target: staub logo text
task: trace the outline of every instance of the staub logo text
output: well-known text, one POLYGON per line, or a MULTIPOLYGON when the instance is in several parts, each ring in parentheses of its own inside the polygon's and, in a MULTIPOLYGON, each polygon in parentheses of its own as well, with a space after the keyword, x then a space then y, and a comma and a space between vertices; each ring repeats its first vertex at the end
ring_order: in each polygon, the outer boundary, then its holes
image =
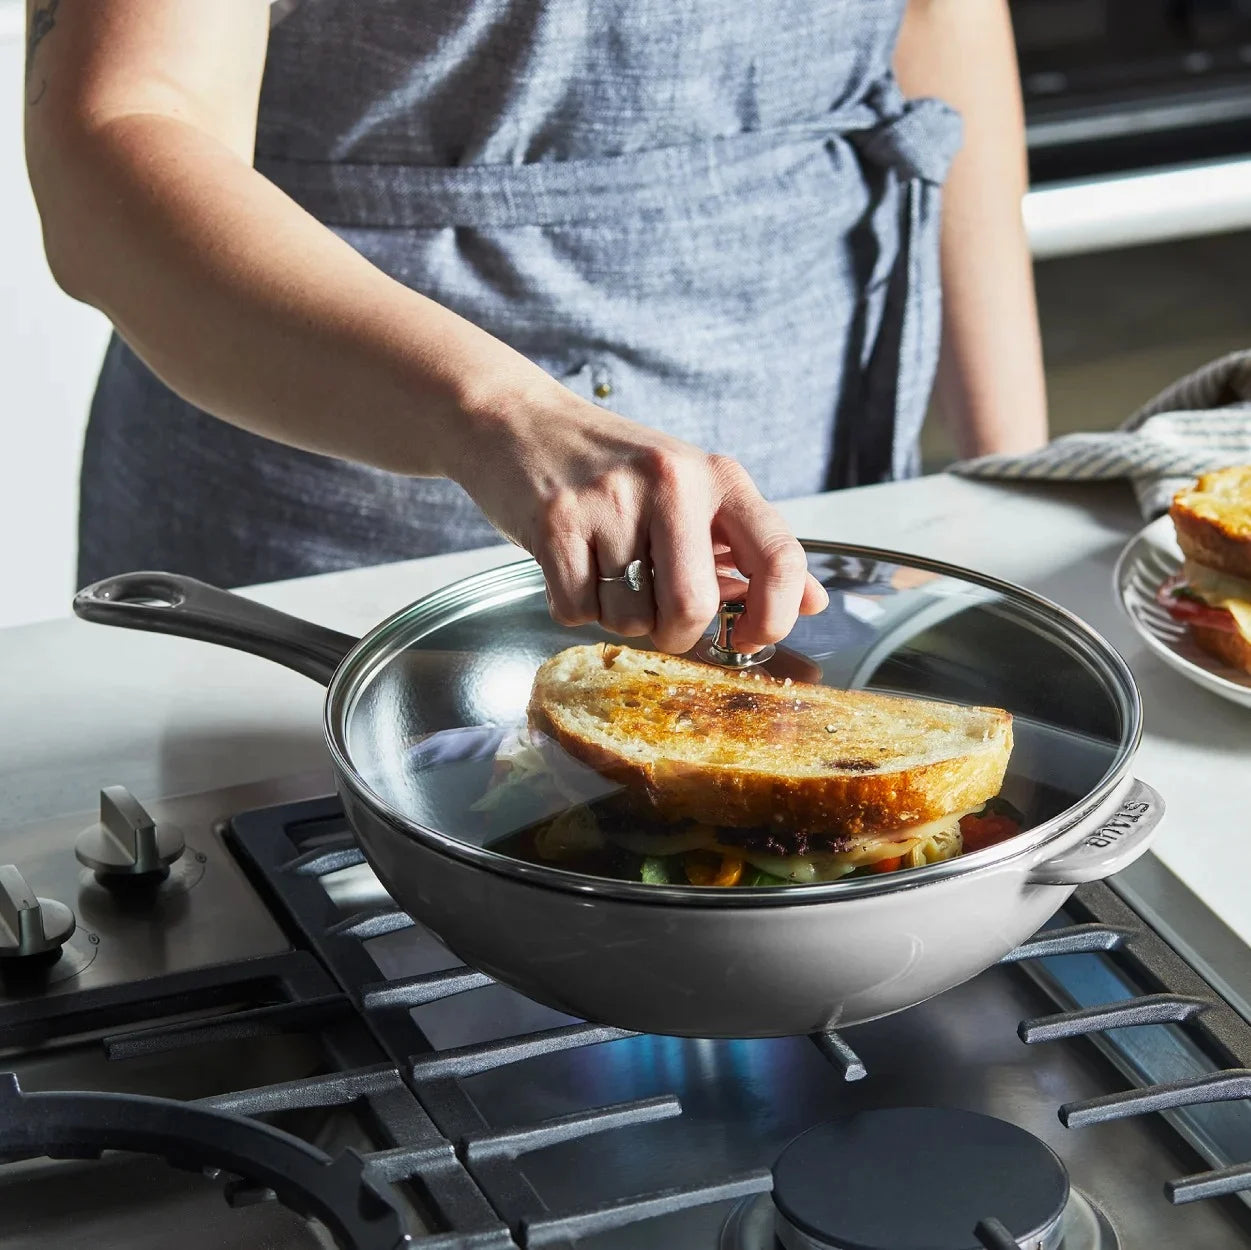
POLYGON ((1150 809, 1150 804, 1146 802, 1129 802, 1122 805, 1115 816, 1111 818, 1085 839, 1085 845, 1095 849, 1105 849, 1113 845, 1131 831, 1150 809))

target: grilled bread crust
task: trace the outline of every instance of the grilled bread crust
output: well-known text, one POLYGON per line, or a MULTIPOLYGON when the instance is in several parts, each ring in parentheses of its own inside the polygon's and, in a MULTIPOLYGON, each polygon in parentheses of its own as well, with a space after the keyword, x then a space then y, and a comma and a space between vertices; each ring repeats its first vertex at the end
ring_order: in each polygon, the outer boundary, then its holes
POLYGON ((1190 633, 1197 645, 1217 659, 1231 667, 1251 674, 1251 641, 1241 633, 1212 628, 1188 622, 1190 633))
POLYGON ((968 707, 773 679, 759 672, 726 671, 694 660, 599 643, 571 648, 546 661, 537 672, 529 707, 531 724, 557 741, 569 753, 631 790, 664 822, 694 820, 718 826, 836 833, 854 836, 895 829, 977 808, 1000 791, 1012 747, 1012 717, 1000 709, 968 707))
POLYGON ((1251 580, 1251 466, 1239 466, 1202 475, 1194 486, 1175 495, 1170 510, 1179 545, 1187 558, 1222 573, 1251 580))

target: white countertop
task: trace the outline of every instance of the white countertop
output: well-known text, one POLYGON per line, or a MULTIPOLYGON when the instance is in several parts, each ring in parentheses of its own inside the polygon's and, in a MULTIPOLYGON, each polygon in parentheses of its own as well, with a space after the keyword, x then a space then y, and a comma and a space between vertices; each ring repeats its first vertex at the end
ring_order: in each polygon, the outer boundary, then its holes
MULTIPOLYGON (((939 558, 1017 582, 1076 611, 1123 652, 1141 685, 1147 730, 1135 773, 1162 792, 1170 810, 1155 846, 1158 856, 1246 940, 1251 942, 1251 713, 1193 686, 1140 645, 1111 596, 1111 571, 1120 547, 1141 523, 1127 486, 997 486, 940 476, 828 495, 785 504, 784 511, 800 536, 873 544, 939 558)), ((320 734, 321 687, 270 662, 195 642, 92 625, 67 618, 0 632, 0 863, 6 829, 92 807, 100 786, 121 782, 143 799, 176 795, 320 769, 325 763, 320 734)), ((518 556, 514 549, 503 547, 269 585, 249 592, 256 599, 342 630, 360 633, 422 594, 476 570, 518 556)))

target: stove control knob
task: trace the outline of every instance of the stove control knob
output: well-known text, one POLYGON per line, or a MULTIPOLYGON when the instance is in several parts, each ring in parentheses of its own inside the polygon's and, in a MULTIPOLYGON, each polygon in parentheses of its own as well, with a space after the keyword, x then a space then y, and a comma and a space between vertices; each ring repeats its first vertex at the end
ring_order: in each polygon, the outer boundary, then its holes
POLYGON ((169 868, 185 851, 185 842, 180 830, 168 825, 158 826, 140 803, 123 786, 109 786, 100 792, 100 822, 83 831, 76 841, 75 852, 78 861, 94 871, 99 880, 162 881, 168 874, 169 868))
POLYGON ((74 913, 60 902, 35 896, 16 865, 0 865, 0 959, 22 958, 57 953, 74 932, 76 925, 74 913))

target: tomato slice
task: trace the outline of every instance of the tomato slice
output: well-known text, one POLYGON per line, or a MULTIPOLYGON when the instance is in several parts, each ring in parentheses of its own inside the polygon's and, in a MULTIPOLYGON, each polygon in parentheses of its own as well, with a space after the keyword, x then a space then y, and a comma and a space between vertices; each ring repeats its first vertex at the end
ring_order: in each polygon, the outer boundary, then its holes
POLYGON ((902 864, 902 856, 883 858, 873 863, 868 866, 870 873, 881 874, 892 872, 898 870, 902 864))
POLYGON ((1184 592, 1186 584, 1184 577, 1176 576, 1164 582, 1156 593, 1157 602, 1175 619, 1182 623, 1198 625, 1227 632, 1239 632, 1233 615, 1226 609, 1213 607, 1184 592))
POLYGON ((742 877, 744 862, 741 858, 724 852, 718 862, 709 863, 706 858, 689 855, 685 858, 684 864, 687 877, 692 884, 704 886, 731 887, 737 885, 742 877))
POLYGON ((988 813, 984 815, 973 814, 962 817, 959 823, 963 841, 963 852, 968 853, 980 850, 1017 835, 1021 830, 1021 826, 1015 820, 1005 815, 988 813))

